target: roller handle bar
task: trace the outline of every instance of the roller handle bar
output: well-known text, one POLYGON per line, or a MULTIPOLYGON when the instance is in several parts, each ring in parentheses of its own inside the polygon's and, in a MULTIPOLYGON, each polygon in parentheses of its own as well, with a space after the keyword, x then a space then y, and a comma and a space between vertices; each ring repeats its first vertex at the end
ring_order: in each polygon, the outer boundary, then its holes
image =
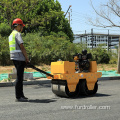
POLYGON ((27 63, 27 67, 29 67, 34 69, 39 72, 43 73, 51 77, 53 77, 53 75, 46 72, 36 67, 30 63, 27 63))

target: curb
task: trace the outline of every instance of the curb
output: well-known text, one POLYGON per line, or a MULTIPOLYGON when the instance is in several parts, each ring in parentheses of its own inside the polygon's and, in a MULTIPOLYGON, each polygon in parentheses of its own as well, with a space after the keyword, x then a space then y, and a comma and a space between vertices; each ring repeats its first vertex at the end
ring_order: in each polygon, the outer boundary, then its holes
MULTIPOLYGON (((39 85, 46 84, 51 84, 51 80, 49 79, 45 80, 41 80, 27 81, 23 81, 23 85, 36 85, 41 84, 39 85)), ((111 80, 120 80, 120 76, 115 76, 113 77, 104 77, 98 78, 98 81, 111 80)), ((0 83, 0 87, 6 87, 15 86, 15 82, 9 82, 5 83, 0 83)))
MULTIPOLYGON (((36 85, 41 84, 39 85, 46 84, 51 84, 51 80, 35 80, 33 81, 23 81, 23 85, 36 85)), ((5 83, 0 83, 0 87, 6 87, 15 86, 15 82, 9 82, 5 83)))
POLYGON ((120 76, 114 76, 112 77, 104 77, 98 78, 98 81, 111 80, 120 80, 120 76))

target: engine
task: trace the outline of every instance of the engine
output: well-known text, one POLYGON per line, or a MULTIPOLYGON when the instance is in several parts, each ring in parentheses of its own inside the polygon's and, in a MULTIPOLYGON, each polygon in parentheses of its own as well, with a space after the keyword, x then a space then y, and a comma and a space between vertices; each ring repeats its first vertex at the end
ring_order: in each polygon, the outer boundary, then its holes
POLYGON ((92 57, 92 54, 91 53, 87 53, 87 50, 82 50, 82 54, 78 53, 74 55, 73 56, 75 63, 75 68, 76 72, 89 72, 90 64, 89 59, 93 58, 92 57))

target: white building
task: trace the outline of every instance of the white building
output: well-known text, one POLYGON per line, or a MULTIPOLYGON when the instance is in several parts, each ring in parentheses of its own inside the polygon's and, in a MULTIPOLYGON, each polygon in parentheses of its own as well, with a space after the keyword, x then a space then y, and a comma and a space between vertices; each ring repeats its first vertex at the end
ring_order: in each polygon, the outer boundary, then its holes
POLYGON ((115 49, 115 46, 118 46, 119 40, 120 35, 116 35, 112 34, 108 35, 109 34, 97 34, 93 33, 95 34, 75 34, 74 37, 74 43, 82 43, 86 44, 88 48, 94 48, 100 45, 100 44, 104 45, 102 46, 108 50, 113 49, 115 49))

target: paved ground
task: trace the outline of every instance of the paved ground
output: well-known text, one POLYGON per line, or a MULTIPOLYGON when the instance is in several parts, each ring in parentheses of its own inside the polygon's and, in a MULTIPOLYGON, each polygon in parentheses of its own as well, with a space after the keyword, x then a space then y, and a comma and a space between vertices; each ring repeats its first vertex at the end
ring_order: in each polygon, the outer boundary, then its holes
POLYGON ((80 97, 75 99, 61 98, 56 96, 52 93, 50 84, 36 85, 32 85, 24 86, 24 91, 26 95, 26 96, 30 98, 30 101, 26 103, 15 102, 14 93, 14 87, 0 87, 0 120, 120 120, 120 80, 113 80, 115 81, 109 80, 111 81, 99 81, 99 89, 97 94, 93 97, 80 97))

